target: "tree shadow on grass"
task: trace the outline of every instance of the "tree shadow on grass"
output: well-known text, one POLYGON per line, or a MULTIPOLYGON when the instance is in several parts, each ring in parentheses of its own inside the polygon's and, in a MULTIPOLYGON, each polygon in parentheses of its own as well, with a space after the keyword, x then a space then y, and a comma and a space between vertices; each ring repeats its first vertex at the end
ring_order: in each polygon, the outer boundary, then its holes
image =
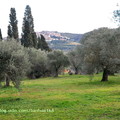
POLYGON ((0 98, 0 104, 3 104, 16 102, 23 100, 24 99, 17 97, 19 98, 7 97, 3 97, 5 98, 0 98))

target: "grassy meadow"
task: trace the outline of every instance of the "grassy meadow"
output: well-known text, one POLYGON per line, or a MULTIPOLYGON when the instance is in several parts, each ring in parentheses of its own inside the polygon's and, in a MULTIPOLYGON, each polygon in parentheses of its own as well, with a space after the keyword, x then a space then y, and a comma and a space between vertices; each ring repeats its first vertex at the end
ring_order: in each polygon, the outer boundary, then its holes
POLYGON ((89 79, 89 76, 79 75, 62 75, 57 78, 47 77, 49 78, 43 78, 32 80, 23 80, 21 86, 22 90, 20 91, 19 91, 13 87, 5 88, 1 88, 0 91, 0 120, 120 120, 120 75, 112 76, 109 77, 109 81, 107 82, 100 82, 101 78, 101 74, 99 74, 94 76, 92 80, 89 79))

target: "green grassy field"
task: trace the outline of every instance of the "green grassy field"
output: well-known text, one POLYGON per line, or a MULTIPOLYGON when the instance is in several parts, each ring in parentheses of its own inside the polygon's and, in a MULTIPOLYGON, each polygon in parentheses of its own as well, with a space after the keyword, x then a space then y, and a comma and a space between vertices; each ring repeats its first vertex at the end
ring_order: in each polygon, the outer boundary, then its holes
POLYGON ((0 89, 0 120, 120 120, 120 75, 114 76, 110 76, 108 82, 100 82, 101 78, 101 74, 95 75, 92 81, 90 81, 88 76, 78 75, 71 75, 73 76, 65 75, 60 76, 57 78, 44 78, 33 80, 26 80, 22 81, 22 91, 18 92, 18 90, 13 87, 5 88, 0 89))

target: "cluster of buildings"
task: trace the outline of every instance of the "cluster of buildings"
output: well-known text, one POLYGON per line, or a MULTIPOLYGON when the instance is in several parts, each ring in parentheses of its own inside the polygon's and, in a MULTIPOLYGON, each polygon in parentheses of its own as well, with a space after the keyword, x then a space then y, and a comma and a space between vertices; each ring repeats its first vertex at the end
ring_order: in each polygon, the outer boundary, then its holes
POLYGON ((60 40, 66 41, 70 39, 71 38, 69 38, 66 36, 62 36, 61 33, 60 33, 56 31, 41 31, 43 32, 38 32, 36 33, 38 37, 41 33, 45 38, 46 40, 47 41, 60 40))

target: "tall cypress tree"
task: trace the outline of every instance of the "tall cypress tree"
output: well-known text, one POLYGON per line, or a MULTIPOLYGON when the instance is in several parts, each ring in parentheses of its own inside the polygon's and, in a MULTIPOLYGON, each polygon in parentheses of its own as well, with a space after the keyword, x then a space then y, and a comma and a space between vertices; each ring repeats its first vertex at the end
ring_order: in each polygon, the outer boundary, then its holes
POLYGON ((26 21, 24 23, 24 27, 21 40, 21 44, 26 47, 32 47, 33 45, 32 37, 31 34, 30 30, 29 26, 30 28, 29 23, 30 22, 26 21))
POLYGON ((0 31, 0 40, 3 40, 2 35, 1 28, 0 31))
POLYGON ((13 37, 11 25, 8 25, 8 30, 7 34, 8 32, 8 37, 11 38, 13 37))
POLYGON ((41 37, 38 37, 38 43, 37 48, 43 50, 47 51, 51 51, 51 50, 48 45, 46 41, 44 36, 41 34, 41 37))
POLYGON ((31 9, 29 5, 27 5, 25 9, 24 18, 23 19, 22 34, 21 44, 25 46, 26 47, 35 47, 36 49, 37 43, 37 37, 35 32, 34 31, 34 26, 33 17, 31 11, 31 9))
POLYGON ((13 38, 18 40, 19 37, 18 32, 18 25, 17 27, 18 22, 16 16, 16 12, 15 8, 11 8, 10 10, 9 19, 10 17, 10 22, 9 22, 11 27, 12 35, 13 38))

